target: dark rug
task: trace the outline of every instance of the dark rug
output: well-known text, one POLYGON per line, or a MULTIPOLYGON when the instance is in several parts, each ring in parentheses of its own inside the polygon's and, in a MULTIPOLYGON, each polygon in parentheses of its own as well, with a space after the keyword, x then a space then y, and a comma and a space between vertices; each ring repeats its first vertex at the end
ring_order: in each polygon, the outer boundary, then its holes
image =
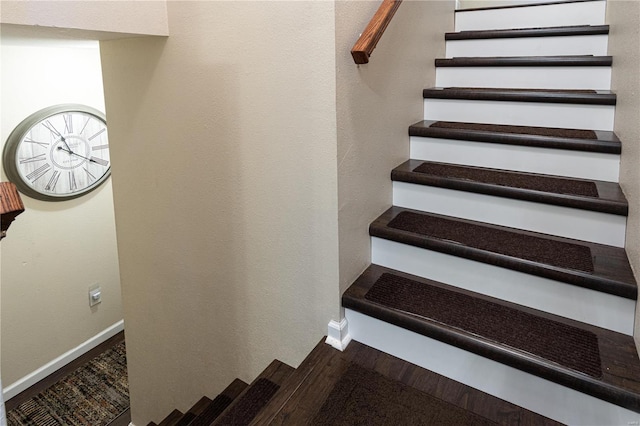
POLYGON ((361 367, 352 363, 336 383, 328 397, 311 423, 316 426, 357 425, 369 426, 374 425, 404 426, 421 425, 493 425, 497 423, 396 381, 387 378, 376 372, 361 367))
POLYGON ((125 344, 122 342, 92 360, 36 396, 24 402, 14 409, 7 412, 7 421, 9 426, 31 425, 36 426, 97 426, 106 425, 129 407, 129 399, 125 344))
POLYGON ((231 425, 235 426, 248 425, 279 389, 279 385, 276 384, 267 379, 259 378, 253 385, 249 387, 245 393, 218 422, 218 424, 225 425, 231 425))
POLYGON ((590 247, 533 236, 439 217, 408 212, 402 212, 389 222, 389 227, 419 234, 495 253, 558 267, 593 273, 593 264, 590 247))
POLYGON ((576 371, 595 377, 602 377, 601 363, 597 336, 590 332, 474 297, 418 282, 391 274, 384 273, 373 285, 364 298, 382 305, 414 314, 437 322, 540 357, 576 371))
POLYGON ((560 138, 579 139, 589 139, 594 140, 598 138, 594 131, 590 130, 551 128, 524 126, 518 126, 489 124, 469 123, 438 121, 428 127, 457 129, 479 131, 503 133, 529 135, 560 138))
POLYGON ((514 173, 496 170, 474 168, 454 165, 425 162, 412 171, 440 177, 452 178, 491 184, 552 193, 561 194, 566 194, 590 197, 598 197, 597 185, 593 182, 576 180, 553 177, 514 173))

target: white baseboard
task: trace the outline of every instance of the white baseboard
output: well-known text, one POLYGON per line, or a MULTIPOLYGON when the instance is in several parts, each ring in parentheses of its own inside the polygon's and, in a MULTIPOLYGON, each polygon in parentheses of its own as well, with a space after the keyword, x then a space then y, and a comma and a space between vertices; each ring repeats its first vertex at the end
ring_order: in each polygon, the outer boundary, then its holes
POLYGON ((72 349, 63 354, 41 367, 6 387, 3 391, 3 399, 7 400, 17 395, 66 365, 100 344, 124 330, 124 321, 121 320, 72 349))
POLYGON ((339 322, 331 320, 328 325, 328 331, 327 338, 325 342, 326 343, 339 350, 342 351, 347 347, 351 340, 351 336, 348 330, 348 323, 345 317, 339 322))

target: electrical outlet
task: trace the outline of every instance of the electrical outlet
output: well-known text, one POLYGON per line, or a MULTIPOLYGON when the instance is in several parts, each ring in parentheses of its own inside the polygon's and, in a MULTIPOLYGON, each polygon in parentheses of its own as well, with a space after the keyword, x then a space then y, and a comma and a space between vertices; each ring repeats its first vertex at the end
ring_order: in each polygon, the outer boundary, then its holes
POLYGON ((95 285, 89 288, 89 306, 91 307, 96 305, 101 302, 101 289, 99 285, 95 285))

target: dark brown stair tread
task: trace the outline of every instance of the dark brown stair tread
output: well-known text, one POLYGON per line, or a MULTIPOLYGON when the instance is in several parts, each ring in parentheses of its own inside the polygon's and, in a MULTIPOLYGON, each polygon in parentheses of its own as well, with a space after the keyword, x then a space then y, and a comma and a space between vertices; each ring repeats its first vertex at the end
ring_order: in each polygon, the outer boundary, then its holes
POLYGON ((556 205, 627 216, 628 210, 628 203, 618 184, 609 182, 575 179, 539 174, 510 171, 416 160, 410 160, 392 170, 391 180, 466 191, 556 205))
POLYGON ((158 426, 174 426, 179 420, 183 415, 183 413, 175 408, 158 426))
POLYGON ((497 57, 465 57, 443 58, 435 59, 435 67, 522 67, 520 66, 535 67, 564 66, 576 66, 580 67, 587 66, 612 66, 612 56, 572 55, 566 55, 564 56, 519 56, 497 57))
POLYGON ((563 90, 516 88, 474 88, 456 87, 442 88, 437 87, 424 89, 423 98, 448 99, 481 100, 507 101, 582 104, 615 105, 617 99, 615 94, 609 91, 601 90, 596 91, 586 90, 563 90))
POLYGON ((555 1, 547 1, 516 4, 499 5, 479 7, 474 8, 456 9, 455 13, 466 12, 481 11, 486 10, 507 9, 528 7, 543 6, 553 5, 557 4, 578 3, 596 1, 600 0, 557 0, 555 1))
POLYGON ((207 426, 211 424, 248 386, 248 384, 241 380, 236 378, 218 395, 212 400, 201 410, 193 421, 188 426, 207 426))
POLYGON ((412 125, 409 129, 409 135, 414 136, 464 140, 473 141, 557 149, 575 150, 613 154, 621 154, 621 144, 615 133, 609 131, 536 127, 456 122, 423 120, 412 125))
POLYGON ((399 381, 389 379, 381 374, 362 367, 351 362, 335 385, 324 403, 310 424, 316 426, 353 425, 357 424, 368 425, 392 424, 407 425, 462 425, 471 424, 479 426, 499 425, 498 423, 420 391, 399 381))
POLYGON ((370 235, 394 241, 494 265, 567 283, 635 300, 637 296, 637 286, 624 249, 605 245, 559 237, 429 213, 420 212, 398 207, 391 207, 370 225, 370 235))
MULTIPOLYGON (((502 424, 558 425, 559 423, 467 386, 354 341, 342 352, 332 348, 322 339, 296 370, 292 376, 264 410, 257 416, 252 425, 294 425, 311 424, 340 381, 353 365, 382 376, 388 380, 397 382, 456 407, 468 410, 471 414, 502 424)), ((388 419, 391 423, 383 424, 408 424, 388 419)), ((425 421, 418 424, 433 424, 425 421)), ((357 424, 368 424, 361 422, 357 424)))
POLYGON ((491 30, 471 30, 456 32, 450 32, 445 34, 445 40, 459 40, 482 39, 510 38, 564 36, 600 35, 609 33, 609 25, 576 25, 574 26, 542 27, 532 28, 505 29, 491 30))
MULTIPOLYGON (((640 363, 633 338, 626 335, 468 291, 375 265, 371 265, 343 295, 343 306, 396 325, 511 366, 635 411, 640 411, 640 363), (577 372, 572 368, 526 351, 484 335, 479 329, 485 328, 494 333, 503 333, 505 327, 516 333, 528 333, 530 338, 543 339, 544 330, 536 335, 533 329, 512 323, 531 316, 542 323, 549 321, 571 330, 575 328, 586 335, 595 336, 601 373, 601 377, 577 372), (438 299, 440 303, 457 312, 459 316, 476 316, 470 321, 462 321, 449 315, 442 308, 438 318, 412 313, 412 307, 398 309, 369 299, 367 295, 385 273, 399 278, 400 286, 390 283, 393 290, 401 293, 400 299, 409 292, 419 292, 422 287, 456 294, 451 298, 471 298, 479 310, 471 312, 460 312, 455 304, 445 299, 438 299), (497 318, 494 312, 504 310, 518 312, 507 320, 497 318), (494 310, 493 314, 486 317, 486 310, 494 310), (499 323, 490 325, 491 320, 499 323)), ((567 344, 556 333, 548 338, 556 340, 551 351, 567 350, 560 357, 573 358, 569 363, 580 362, 585 353, 579 340, 567 344)), ((587 337, 588 345, 592 345, 594 341, 587 337)))
POLYGON ((263 409, 285 381, 293 372, 293 368, 277 360, 274 360, 233 402, 215 421, 214 425, 249 425, 256 415, 263 409))

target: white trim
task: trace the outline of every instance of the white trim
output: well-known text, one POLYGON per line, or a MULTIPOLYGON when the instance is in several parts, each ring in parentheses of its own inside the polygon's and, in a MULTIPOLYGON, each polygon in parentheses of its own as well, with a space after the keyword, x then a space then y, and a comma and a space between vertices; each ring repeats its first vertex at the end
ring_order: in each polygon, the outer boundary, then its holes
POLYGON ((563 423, 573 425, 631 425, 638 421, 640 414, 536 376, 456 347, 348 309, 344 312, 349 322, 353 338, 357 341, 462 383, 563 423))
POLYGON ((475 292, 590 324, 632 336, 633 332, 636 301, 594 290, 564 283, 542 277, 481 262, 400 243, 376 237, 371 237, 371 263, 475 292))
POLYGON ((613 182, 618 182, 620 161, 620 155, 613 154, 534 147, 469 141, 457 139, 445 139, 410 136, 410 159, 424 160, 509 170, 597 180, 613 182))
POLYGON ((77 346, 56 358, 43 366, 32 372, 6 387, 3 392, 3 398, 7 400, 22 392, 79 357, 120 332, 124 330, 124 321, 121 320, 77 346))
POLYGON ((393 185, 393 205, 406 208, 445 215, 542 233, 587 241, 624 248, 627 217, 619 215, 516 199, 467 191, 395 181, 393 185))
POLYGON ((326 343, 339 350, 342 351, 347 347, 351 340, 351 336, 349 333, 348 323, 345 317, 340 322, 334 321, 336 320, 331 320, 328 325, 328 331, 327 338, 325 342, 326 343))
POLYGON ((534 102, 500 101, 428 98, 424 100, 424 120, 498 124, 528 126, 613 131, 615 109, 615 105, 570 104, 534 102))
POLYGON ((516 28, 527 28, 580 25, 605 25, 606 1, 601 1, 575 3, 553 4, 538 6, 458 12, 455 16, 455 31, 503 29, 516 28))
POLYGON ((486 67, 438 67, 436 71, 436 87, 514 88, 573 90, 609 90, 611 86, 611 67, 607 66, 511 66, 488 66, 486 67))
POLYGON ((597 35, 567 36, 527 37, 522 38, 484 39, 450 40, 446 41, 446 58, 461 57, 488 57, 511 56, 545 56, 568 55, 584 55, 607 56, 608 35, 603 34, 597 35))

